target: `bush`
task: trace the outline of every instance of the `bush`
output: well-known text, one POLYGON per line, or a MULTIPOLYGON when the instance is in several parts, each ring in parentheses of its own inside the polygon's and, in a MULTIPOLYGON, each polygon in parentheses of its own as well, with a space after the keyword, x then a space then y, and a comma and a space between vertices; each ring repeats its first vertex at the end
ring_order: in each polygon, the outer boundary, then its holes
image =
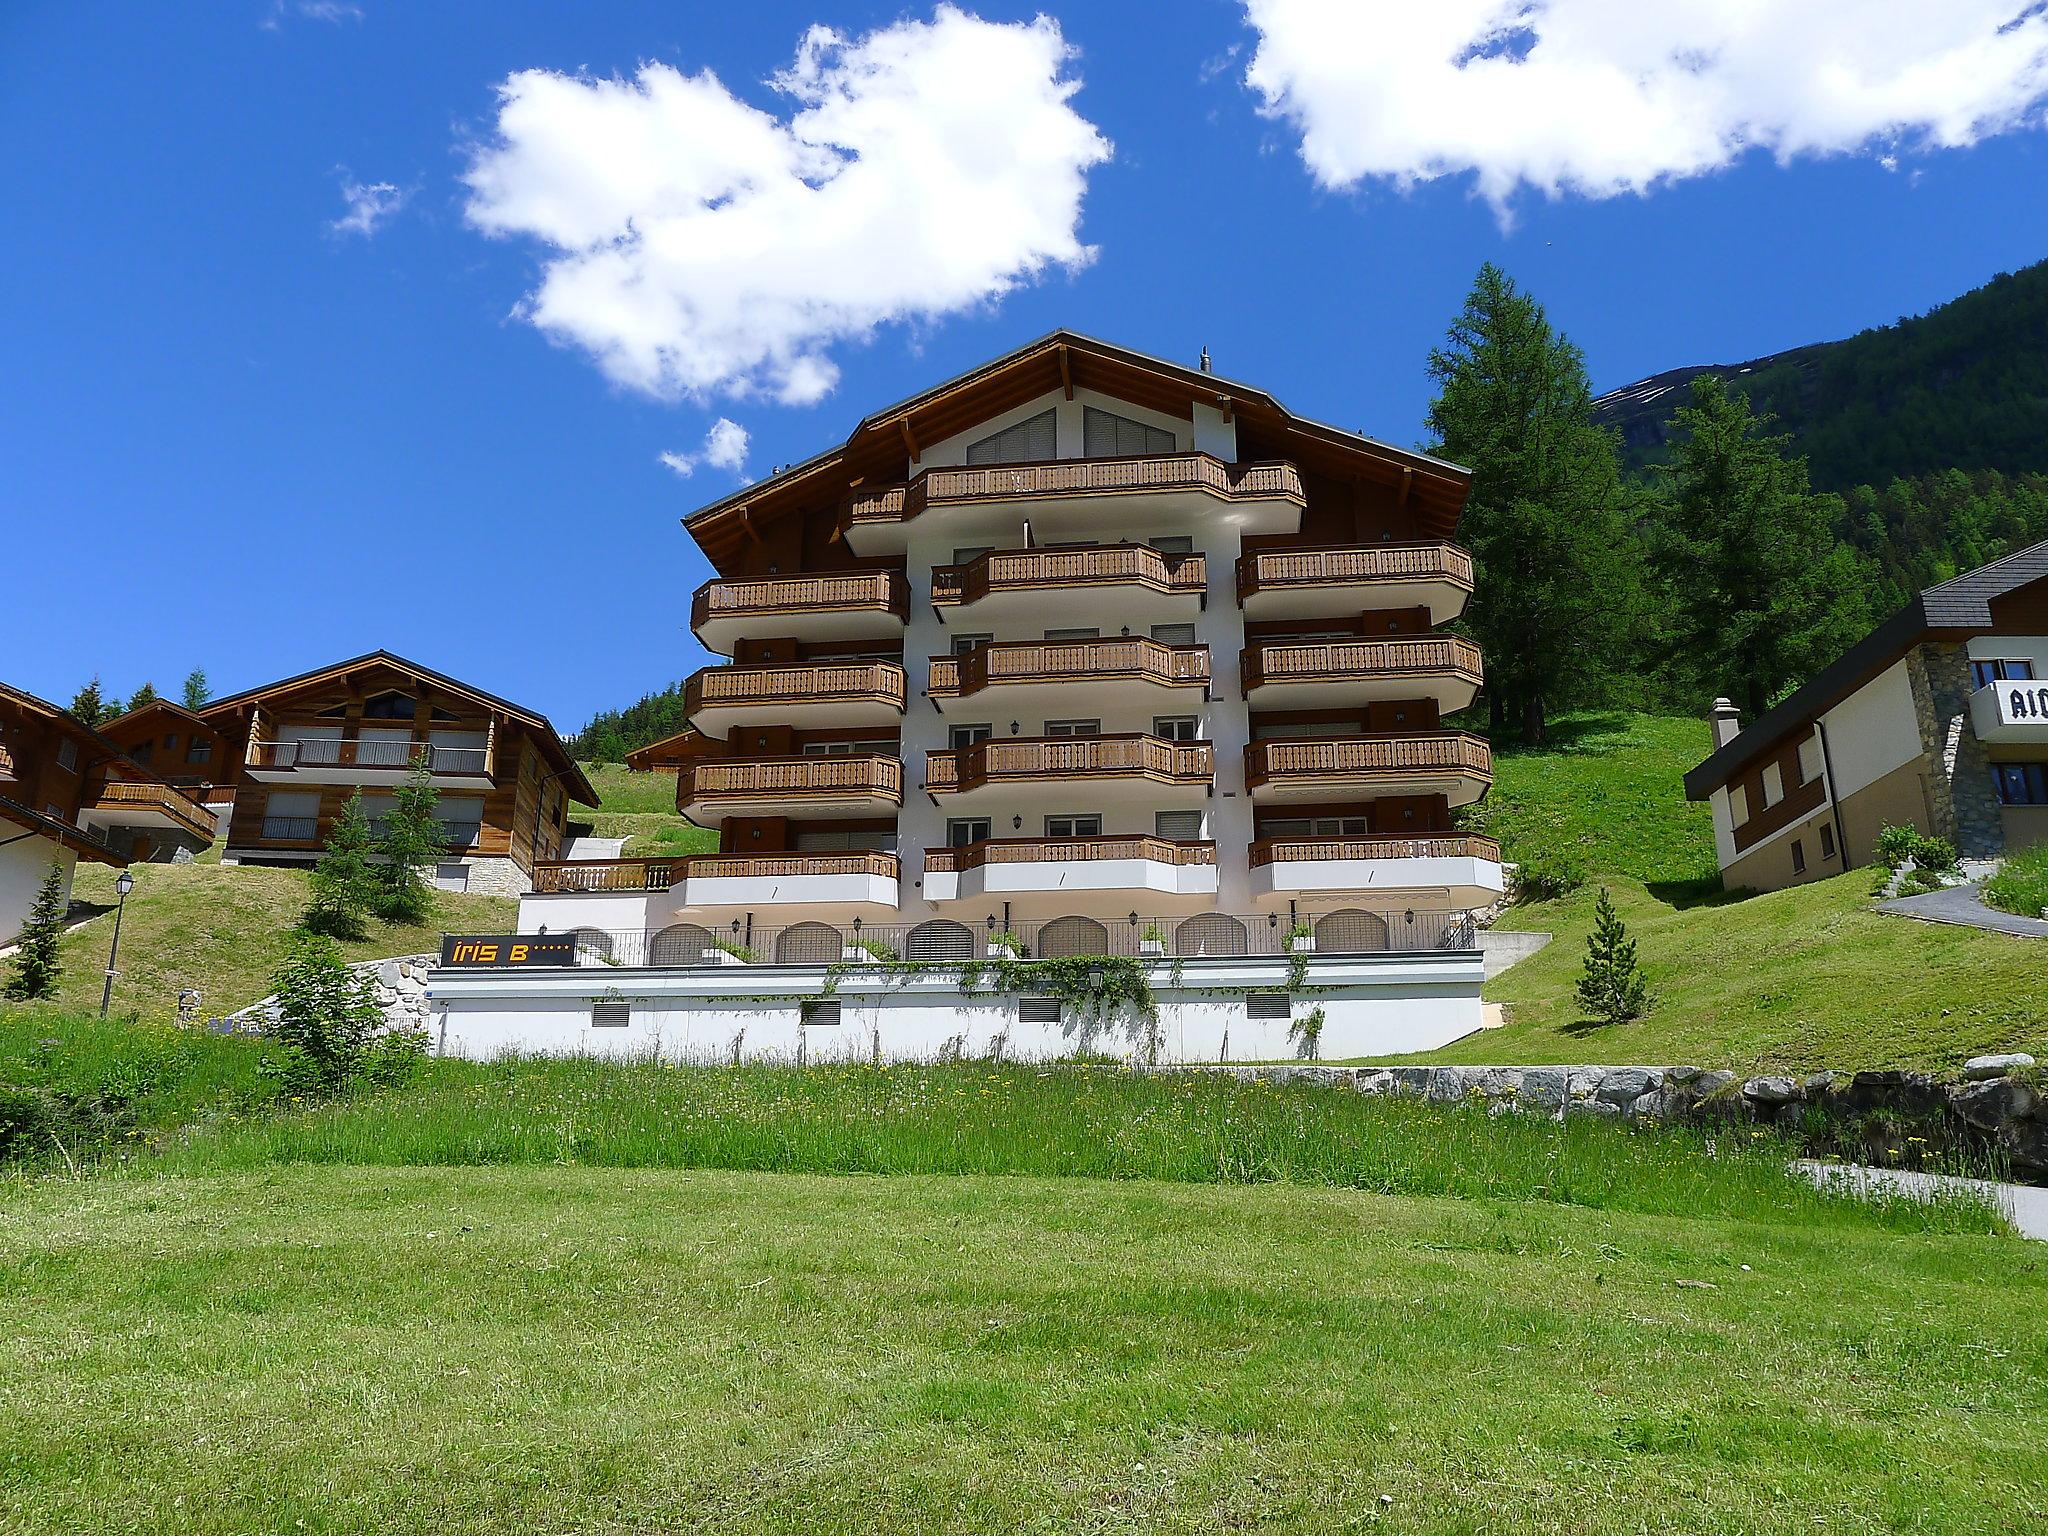
POLYGON ((1982 899, 1990 906, 2019 915, 2038 916, 2044 907, 2048 907, 2048 846, 2026 850, 2008 857, 1996 874, 1985 881, 1981 889, 1982 899))
POLYGON ((1587 879, 1585 868, 1578 861, 1568 858, 1526 859, 1518 867, 1515 879, 1514 900, 1519 903, 1558 899, 1582 887, 1587 879))
POLYGON ((361 1080, 376 1084, 403 1078, 424 1054, 424 1038, 386 1030, 368 976, 350 969, 332 938, 309 934, 300 936, 275 978, 279 1014, 264 1032, 284 1052, 279 1075, 290 1090, 305 1095, 337 1093, 361 1080))
POLYGON ((1920 869, 1946 872, 1956 868, 1958 861, 1956 850, 1945 840, 1929 836, 1912 825, 1886 825, 1878 836, 1874 850, 1876 859, 1894 873, 1910 861, 1920 869))

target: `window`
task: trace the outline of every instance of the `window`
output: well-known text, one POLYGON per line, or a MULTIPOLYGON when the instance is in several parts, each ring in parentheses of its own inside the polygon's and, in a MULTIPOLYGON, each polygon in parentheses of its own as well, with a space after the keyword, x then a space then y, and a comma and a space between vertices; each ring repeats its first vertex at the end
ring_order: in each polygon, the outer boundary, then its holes
POLYGON ((1160 554, 1171 557, 1193 554, 1193 540, 1191 536, 1155 536, 1144 540, 1148 545, 1160 554))
POLYGON ((210 741, 195 737, 188 742, 186 761, 190 764, 203 764, 210 761, 213 746, 210 741))
POLYGON ((2002 804, 2023 806, 2048 804, 2048 765, 2037 763, 2003 763, 1994 765, 1992 770, 1998 798, 2002 804))
POLYGON ((591 1016, 591 1027, 596 1028, 627 1028, 631 1021, 631 1005, 627 1002, 609 1002, 601 1001, 592 1003, 591 1016))
POLYGON ((1047 720, 1044 724, 1044 734, 1049 737, 1093 737, 1101 734, 1101 721, 1097 719, 1074 719, 1070 720, 1047 720))
POLYGON ((887 756, 896 756, 899 743, 890 739, 805 743, 801 749, 801 754, 808 756, 839 756, 873 754, 887 756))
POLYGON ((1745 787, 1740 785, 1732 785, 1727 788, 1731 826, 1743 826, 1749 819, 1748 799, 1745 787))
POLYGON ((984 723, 956 725, 949 727, 949 747, 956 750, 965 748, 989 739, 992 734, 992 725, 984 723))
POLYGON ((833 1026, 841 1023, 841 1000, 834 998, 804 999, 800 1004, 800 1022, 804 1025, 833 1026))
POLYGON ((955 656, 965 655, 981 645, 993 643, 995 637, 991 634, 956 634, 951 637, 951 653, 955 656))
POLYGON ((57 753, 58 766, 68 771, 75 771, 78 760, 78 749, 75 741, 67 738, 60 742, 57 753))
POLYGON ((1058 997, 1021 996, 1017 1003, 1019 1024, 1059 1024, 1061 1020, 1061 1003, 1058 997))
POLYGON ((1971 661, 1973 684, 1980 688, 1996 681, 2032 680, 2034 676, 2032 660, 2025 658, 2001 658, 1971 661))
POLYGON ((1070 642, 1094 640, 1100 638, 1099 628, 1087 627, 1085 628, 1071 628, 1049 629, 1044 632, 1044 639, 1048 642, 1070 642))
POLYGON ((959 566, 968 564, 982 556, 992 553, 992 547, 978 546, 955 548, 952 552, 952 564, 959 566))
POLYGON ((991 821, 987 818, 950 818, 947 823, 947 847, 961 848, 990 839, 991 833, 991 821))
POLYGON ((1793 872, 1798 875, 1806 870, 1806 859, 1802 839, 1794 839, 1791 843, 1791 855, 1793 872))
POLYGON ((163 748, 168 751, 175 750, 180 739, 176 733, 168 733, 163 737, 162 744, 163 748))
POLYGON ((1151 638, 1162 644, 1178 646, 1190 646, 1196 643, 1196 627, 1193 623, 1153 625, 1151 629, 1151 638))
POLYGON ((1361 816, 1331 817, 1274 819, 1264 823, 1263 836, 1270 838, 1309 838, 1361 837, 1370 835, 1368 818, 1361 816))
POLYGON ((417 706, 415 699, 407 695, 393 692, 379 695, 366 702, 363 711, 363 719, 395 719, 410 720, 415 717, 417 706))
POLYGON ((972 443, 966 449, 966 462, 970 465, 988 465, 1049 460, 1056 457, 1056 409, 1049 410, 972 443))
POLYGON ((434 880, 435 889, 460 892, 468 890, 469 867, 466 863, 438 863, 434 880))
POLYGON ((146 765, 152 761, 155 743, 151 741, 145 741, 137 744, 129 755, 136 763, 146 765))
POLYGON ((1820 739, 1816 733, 1802 741, 1798 750, 1798 766, 1801 784, 1814 782, 1821 776, 1822 764, 1820 739))
POLYGON ((1202 812, 1195 810, 1155 811, 1155 835, 1162 839, 1173 841, 1196 841, 1202 838, 1202 812))
POLYGON ((1192 716, 1175 716, 1171 717, 1155 717, 1152 723, 1152 735, 1171 741, 1191 742, 1199 739, 1199 718, 1192 716))
POLYGON ((1177 447, 1175 433, 1093 407, 1085 407, 1083 416, 1084 454, 1088 458, 1133 456, 1171 453, 1177 447))
POLYGON ((1099 814, 1050 816, 1045 819, 1045 835, 1049 838, 1092 838, 1101 836, 1101 818, 1099 814))
POLYGON ((795 836, 795 850, 799 852, 855 852, 862 851, 895 852, 899 844, 895 829, 798 829, 795 836))
POLYGON ((1252 734, 1253 740, 1316 738, 1355 733, 1359 723, 1353 719, 1341 722, 1309 721, 1260 721, 1253 723, 1252 734))
POLYGON ((1823 859, 1832 859, 1835 855, 1835 839, 1832 825, 1823 822, 1818 830, 1820 852, 1823 859))
POLYGON ((1285 1020, 1291 1018, 1292 1000, 1290 994, 1283 992, 1252 992, 1245 995, 1245 1015, 1248 1020, 1285 1020))
POLYGON ((1779 763, 1773 762, 1765 766, 1761 779, 1763 806, 1767 809, 1783 800, 1784 796, 1782 767, 1779 763))

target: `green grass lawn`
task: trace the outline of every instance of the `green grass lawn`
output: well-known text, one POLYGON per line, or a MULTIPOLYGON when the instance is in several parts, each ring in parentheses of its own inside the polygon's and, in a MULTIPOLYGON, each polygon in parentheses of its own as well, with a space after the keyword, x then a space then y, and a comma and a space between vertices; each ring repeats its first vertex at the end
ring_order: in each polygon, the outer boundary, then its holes
POLYGON ((585 769, 603 802, 594 812, 577 811, 576 819, 591 822, 595 836, 626 838, 622 854, 629 857, 659 857, 716 851, 718 841, 717 832, 690 824, 676 811, 676 774, 672 769, 636 773, 619 764, 585 765, 585 769))
POLYGON ((2031 1320, 2048 1308, 2048 1270, 2037 1247, 1990 1236, 1907 1237, 1869 1225, 1716 1220, 1318 1189, 1006 1178, 871 1178, 566 1168, 440 1170, 286 1167, 206 1178, 44 1181, 0 1199, 0 1523, 12 1532, 505 1532, 1167 1531, 1609 1532, 2022 1531, 2048 1516, 2048 1354, 2031 1320))
MULTIPOLYGON (((195 863, 133 865, 136 883, 123 920, 113 1009, 152 1019, 174 1019, 179 989, 194 986, 202 992, 207 1016, 224 1015, 263 997, 308 902, 307 875, 299 870, 195 863)), ((367 939, 343 946, 351 960, 438 951, 441 932, 507 932, 517 915, 514 900, 468 893, 437 892, 433 917, 423 925, 396 925, 372 921, 367 939)), ((74 899, 110 909, 69 932, 61 944, 63 971, 58 1001, 67 1006, 98 1008, 112 933, 115 871, 99 865, 80 865, 74 884, 74 899)))

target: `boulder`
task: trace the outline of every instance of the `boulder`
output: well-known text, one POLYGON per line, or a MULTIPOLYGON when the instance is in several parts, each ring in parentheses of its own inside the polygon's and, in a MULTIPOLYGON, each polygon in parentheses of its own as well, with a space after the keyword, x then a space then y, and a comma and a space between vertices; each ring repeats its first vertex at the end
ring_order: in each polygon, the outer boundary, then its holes
POLYGON ((1595 1091, 1598 1098, 1617 1104, 1629 1104, 1661 1084, 1662 1072, 1646 1068, 1629 1067, 1609 1070, 1595 1091))
POLYGON ((1569 1073, 1568 1069, 1556 1067, 1529 1068, 1523 1071, 1519 1097, 1521 1104, 1527 1109, 1552 1114, 1559 1112, 1564 1104, 1569 1073))
POLYGON ((2013 1079, 2001 1077, 1967 1084, 1951 1093, 1949 1102, 1962 1119, 1979 1130, 1995 1131, 2008 1122, 2023 1120, 2033 1116, 2039 1104, 2038 1096, 2029 1084, 2013 1079))
POLYGON ((1571 1117, 1588 1116, 1599 1118, 1619 1118, 1622 1113, 1621 1105, 1605 1099, 1594 1097, 1573 1098, 1564 1105, 1564 1114, 1571 1117))
POLYGON ((1781 1105, 1793 1102, 1800 1097, 1800 1085, 1789 1076, 1773 1075, 1752 1078, 1744 1082, 1742 1092, 1746 1098, 1760 1105, 1781 1105))
POLYGON ((2013 1070, 2036 1065, 2033 1055, 2022 1052, 1975 1056, 1965 1062, 1962 1071, 1964 1081, 1977 1082, 2004 1077, 2013 1070))

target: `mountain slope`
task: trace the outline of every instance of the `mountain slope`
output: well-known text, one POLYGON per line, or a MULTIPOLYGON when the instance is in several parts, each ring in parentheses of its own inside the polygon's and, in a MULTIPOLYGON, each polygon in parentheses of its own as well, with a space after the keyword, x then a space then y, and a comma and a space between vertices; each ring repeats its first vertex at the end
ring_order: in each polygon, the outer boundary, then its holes
POLYGON ((1716 373, 1746 391, 1758 408, 1773 413, 1810 460, 1815 488, 1839 491, 1952 469, 2014 473, 2048 470, 2048 261, 1993 281, 1930 311, 1841 341, 1813 344, 1741 363, 1679 367, 1612 391, 1595 402, 1596 419, 1619 430, 1629 465, 1637 468, 1664 460, 1674 412, 1686 402, 1693 376, 1716 373))

